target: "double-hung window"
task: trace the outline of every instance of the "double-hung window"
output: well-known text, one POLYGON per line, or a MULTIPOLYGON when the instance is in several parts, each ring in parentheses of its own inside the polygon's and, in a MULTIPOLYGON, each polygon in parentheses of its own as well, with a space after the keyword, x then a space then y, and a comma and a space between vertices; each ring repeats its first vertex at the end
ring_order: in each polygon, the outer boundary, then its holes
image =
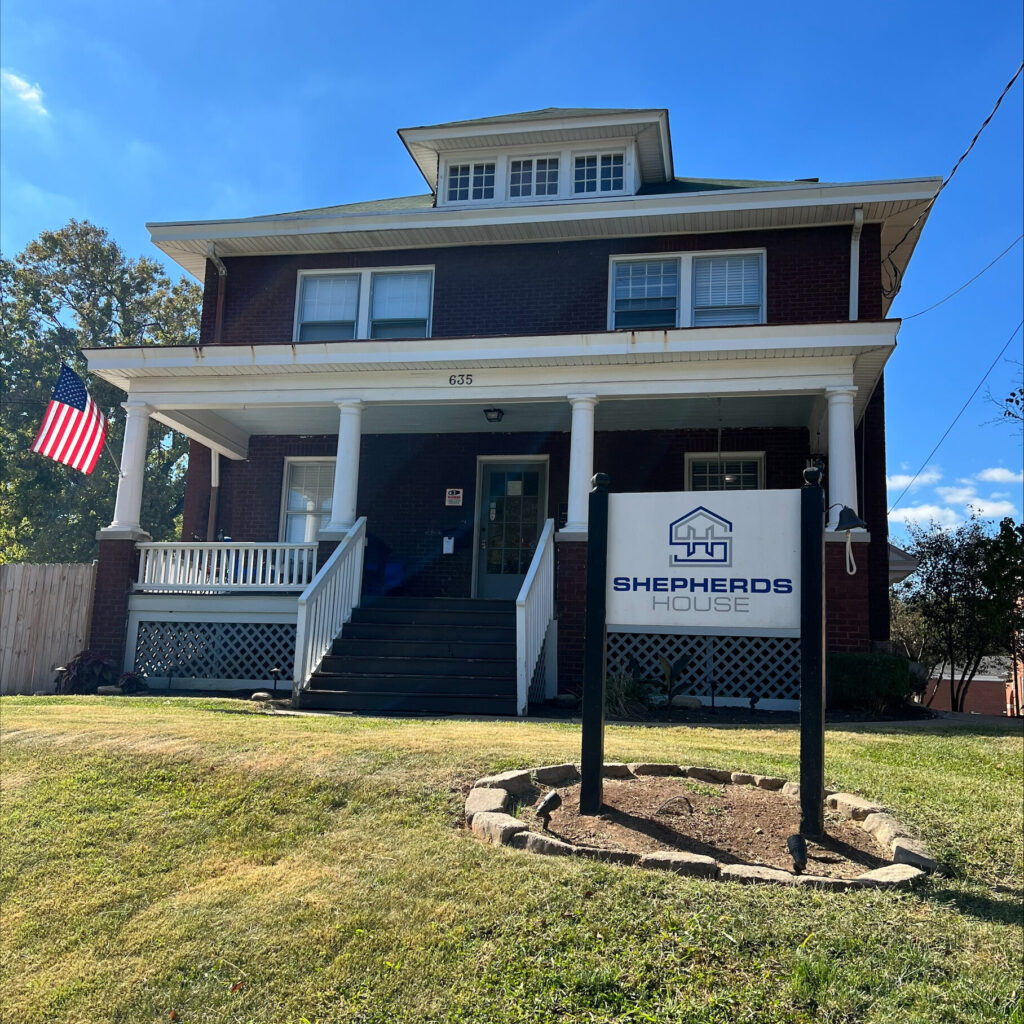
POLYGON ((720 254, 675 254, 663 256, 615 257, 611 260, 609 291, 609 329, 636 330, 683 327, 755 324, 764 322, 764 252, 727 252, 720 254))
POLYGON ((662 260, 625 261, 614 263, 613 302, 614 328, 619 329, 672 328, 678 325, 678 316, 680 268, 678 259, 662 260))
POLYGON ((329 523, 332 504, 335 461, 314 461, 303 459, 286 462, 284 494, 281 529, 281 540, 286 543, 311 543, 317 541, 318 531, 329 523))
POLYGON ((693 326, 753 324, 762 322, 762 279, 761 258, 759 254, 744 254, 701 257, 695 257, 693 263, 693 326))
POLYGON ((433 271, 429 268, 403 268, 392 270, 375 270, 365 269, 342 272, 300 272, 294 338, 298 341, 337 341, 358 338, 416 338, 429 336, 432 304, 433 271))
POLYGON ((355 338, 359 310, 360 274, 340 274, 336 275, 316 275, 303 278, 299 303, 297 341, 349 340, 355 338))
POLYGON ((484 163, 464 163, 449 165, 447 173, 447 200, 451 202, 487 199, 493 199, 495 190, 495 162, 484 163))

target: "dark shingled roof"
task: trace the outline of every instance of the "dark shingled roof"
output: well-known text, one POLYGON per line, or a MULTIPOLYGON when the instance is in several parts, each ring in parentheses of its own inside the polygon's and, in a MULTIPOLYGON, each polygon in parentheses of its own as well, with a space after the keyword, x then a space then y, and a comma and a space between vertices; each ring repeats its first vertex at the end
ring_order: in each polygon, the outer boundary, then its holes
POLYGON ((567 108, 550 107, 537 110, 480 118, 455 121, 420 127, 429 128, 448 128, 520 121, 538 121, 565 118, 616 115, 620 114, 660 112, 660 108, 567 108))

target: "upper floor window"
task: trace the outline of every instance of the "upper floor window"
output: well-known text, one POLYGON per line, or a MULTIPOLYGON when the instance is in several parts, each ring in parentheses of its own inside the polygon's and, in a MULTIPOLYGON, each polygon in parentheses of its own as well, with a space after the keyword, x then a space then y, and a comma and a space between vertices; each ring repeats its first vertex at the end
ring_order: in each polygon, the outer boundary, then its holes
POLYGON ((573 192, 577 194, 614 192, 622 191, 624 187, 624 155, 622 152, 576 156, 574 162, 573 192))
POLYGON ((712 456, 698 455, 686 455, 687 489, 697 491, 745 490, 764 489, 764 452, 728 452, 712 456))
POLYGON ((558 192, 558 183, 559 161, 557 157, 520 159, 511 160, 509 166, 509 198, 520 198, 532 196, 556 196, 558 192))
POLYGON ((448 188, 447 201, 459 201, 489 199, 494 199, 495 173, 495 163, 467 163, 450 165, 448 169, 447 184, 448 188))
POLYGON ((710 255, 700 254, 681 254, 664 257, 614 257, 611 266, 609 328, 634 330, 761 323, 764 319, 763 273, 764 253, 737 252, 710 255))
POLYGON ((299 341, 334 341, 358 338, 413 338, 430 336, 433 273, 431 268, 402 268, 397 270, 367 269, 344 272, 300 272, 294 337, 299 341))
POLYGON ((694 257, 693 300, 693 326, 728 324, 756 324, 762 321, 762 282, 761 259, 759 254, 694 257))

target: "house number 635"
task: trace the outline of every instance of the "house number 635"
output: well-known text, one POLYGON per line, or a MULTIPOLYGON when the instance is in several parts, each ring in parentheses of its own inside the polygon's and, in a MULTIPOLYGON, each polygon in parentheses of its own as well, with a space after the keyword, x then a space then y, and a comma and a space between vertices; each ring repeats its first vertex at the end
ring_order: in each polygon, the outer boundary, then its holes
POLYGON ((464 374, 454 374, 449 377, 449 385, 454 386, 460 386, 471 385, 473 382, 473 375, 466 373, 464 374))

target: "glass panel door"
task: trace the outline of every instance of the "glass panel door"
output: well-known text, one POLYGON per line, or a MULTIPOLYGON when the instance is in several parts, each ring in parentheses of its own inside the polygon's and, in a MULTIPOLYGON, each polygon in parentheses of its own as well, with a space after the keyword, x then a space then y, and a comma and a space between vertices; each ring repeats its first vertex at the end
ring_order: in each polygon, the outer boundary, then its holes
POLYGON ((480 544, 477 574, 477 596, 483 599, 514 599, 518 594, 533 556, 546 513, 547 467, 545 463, 494 462, 484 464, 479 500, 480 544))

